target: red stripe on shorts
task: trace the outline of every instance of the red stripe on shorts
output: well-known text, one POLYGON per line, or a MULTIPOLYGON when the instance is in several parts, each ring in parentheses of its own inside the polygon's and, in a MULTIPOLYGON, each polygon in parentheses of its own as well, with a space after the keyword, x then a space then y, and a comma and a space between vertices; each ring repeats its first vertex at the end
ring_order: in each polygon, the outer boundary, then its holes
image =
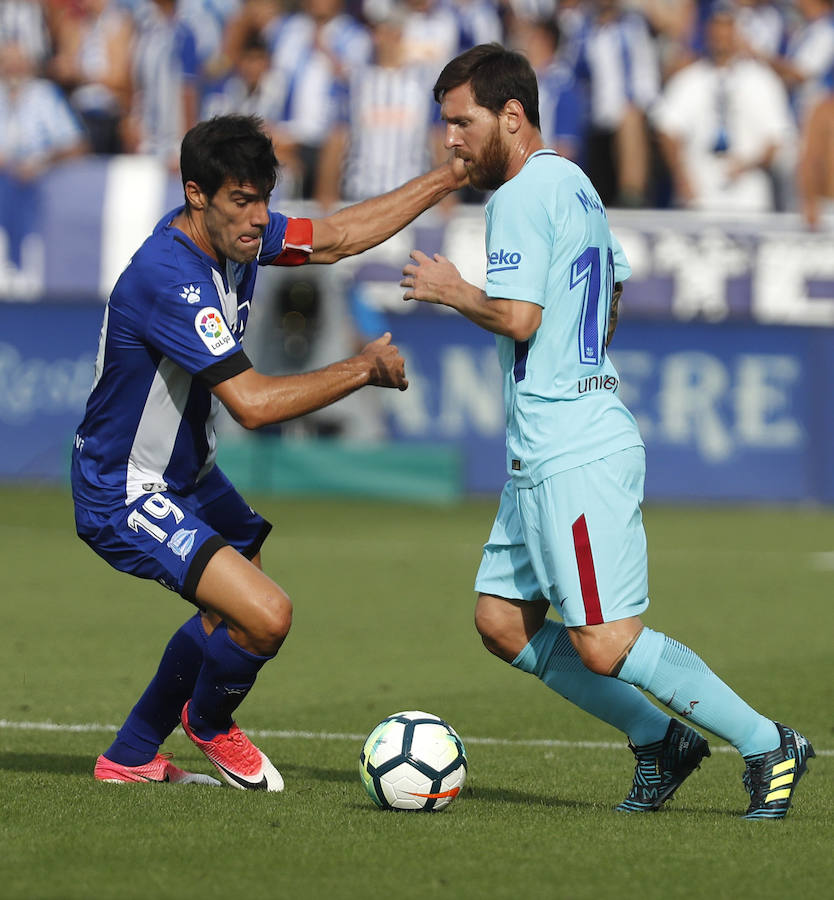
POLYGON ((586 520, 583 513, 572 525, 573 538, 583 602, 585 610, 587 625, 594 625, 603 623, 593 558, 586 520))

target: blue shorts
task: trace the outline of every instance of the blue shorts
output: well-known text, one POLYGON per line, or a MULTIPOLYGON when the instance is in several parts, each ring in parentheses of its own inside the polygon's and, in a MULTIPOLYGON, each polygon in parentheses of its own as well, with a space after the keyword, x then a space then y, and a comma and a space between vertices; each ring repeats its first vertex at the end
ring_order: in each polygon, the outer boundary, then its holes
POLYGON ((505 484, 493 528, 484 549, 474 588, 481 593, 528 601, 546 597, 568 626, 590 625, 640 615, 649 605, 646 539, 640 510, 645 472, 645 450, 635 446, 588 464, 560 472, 532 488, 516 488, 512 481, 505 484))
POLYGON ((116 569, 142 578, 153 579, 192 602, 201 576, 210 559, 221 547, 230 545, 249 559, 255 557, 272 526, 247 504, 216 465, 199 483, 193 491, 183 495, 170 491, 145 494, 127 506, 122 505, 108 513, 92 512, 77 503, 75 509, 77 533, 99 555, 116 569))

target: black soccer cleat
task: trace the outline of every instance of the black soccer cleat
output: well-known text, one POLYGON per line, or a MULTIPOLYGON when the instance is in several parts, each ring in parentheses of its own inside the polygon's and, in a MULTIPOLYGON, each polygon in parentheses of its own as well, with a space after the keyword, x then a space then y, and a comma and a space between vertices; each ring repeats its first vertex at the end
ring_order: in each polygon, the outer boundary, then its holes
POLYGON ((805 737, 780 723, 774 723, 780 735, 780 746, 765 753, 745 757, 746 769, 743 775, 743 783, 752 799, 743 819, 780 819, 785 817, 791 805, 792 796, 800 778, 806 771, 808 759, 815 757, 813 747, 805 737))
POLYGON ((671 797, 689 775, 697 768, 704 757, 711 756, 707 741, 693 729, 672 718, 663 740, 637 748, 629 742, 629 747, 637 760, 632 788, 625 800, 616 807, 616 811, 635 812, 657 811, 671 797))

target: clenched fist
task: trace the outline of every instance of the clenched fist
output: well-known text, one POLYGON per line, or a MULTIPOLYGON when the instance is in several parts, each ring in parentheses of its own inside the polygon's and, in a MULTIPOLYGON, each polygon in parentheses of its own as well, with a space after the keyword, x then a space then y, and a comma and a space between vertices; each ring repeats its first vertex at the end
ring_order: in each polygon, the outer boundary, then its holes
POLYGON ((394 388, 404 391, 408 386, 408 382, 405 376, 405 362, 396 345, 391 343, 392 336, 390 332, 386 332, 380 337, 366 345, 359 354, 372 362, 370 384, 383 387, 394 388))

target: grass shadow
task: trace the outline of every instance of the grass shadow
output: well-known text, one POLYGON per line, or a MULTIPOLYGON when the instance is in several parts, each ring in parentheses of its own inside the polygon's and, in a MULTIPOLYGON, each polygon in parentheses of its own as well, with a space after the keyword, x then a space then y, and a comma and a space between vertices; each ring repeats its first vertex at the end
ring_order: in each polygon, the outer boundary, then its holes
POLYGON ((89 755, 73 755, 65 754, 0 752, 0 771, 6 771, 22 773, 31 773, 40 772, 48 774, 73 775, 92 775, 95 758, 89 755))
POLYGON ((359 781, 358 769, 339 769, 289 764, 285 762, 277 762, 278 767, 283 775, 294 779, 297 777, 299 781, 306 779, 322 782, 335 783, 354 783, 359 781))

